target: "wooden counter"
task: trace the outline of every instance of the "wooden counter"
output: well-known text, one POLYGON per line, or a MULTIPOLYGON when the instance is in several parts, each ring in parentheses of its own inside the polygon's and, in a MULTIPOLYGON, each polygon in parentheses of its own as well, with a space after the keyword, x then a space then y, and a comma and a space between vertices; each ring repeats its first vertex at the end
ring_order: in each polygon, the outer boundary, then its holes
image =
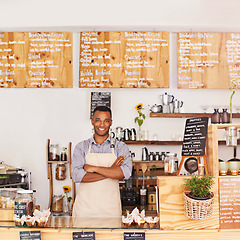
POLYGON ((183 230, 173 230, 147 229, 111 229, 81 228, 35 228, 31 228, 8 226, 0 224, 0 240, 13 240, 20 239, 18 234, 22 231, 41 231, 41 240, 72 240, 72 232, 89 232, 94 231, 96 240, 123 240, 124 232, 145 232, 145 239, 148 240, 193 240, 191 239, 198 240, 227 240, 238 239, 240 234, 240 230, 183 230))

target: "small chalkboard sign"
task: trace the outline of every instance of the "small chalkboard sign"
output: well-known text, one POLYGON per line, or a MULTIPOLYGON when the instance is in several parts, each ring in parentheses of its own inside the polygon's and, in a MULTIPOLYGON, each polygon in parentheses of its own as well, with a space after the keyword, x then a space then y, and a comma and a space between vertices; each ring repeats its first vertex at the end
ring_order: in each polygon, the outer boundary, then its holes
POLYGON ((39 231, 24 231, 20 232, 20 240, 41 240, 41 232, 39 231))
POLYGON ((208 117, 202 117, 200 118, 195 118, 187 119, 186 122, 184 136, 182 148, 182 156, 203 156, 205 153, 205 148, 207 135, 208 121, 208 117))
POLYGON ((143 232, 126 232, 128 233, 124 233, 124 240, 145 240, 145 233, 143 232))
POLYGON ((91 97, 90 114, 90 119, 92 119, 94 109, 98 106, 106 106, 111 109, 111 92, 91 92, 91 97))
POLYGON ((95 240, 95 232, 73 232, 73 240, 78 239, 91 240, 95 240))

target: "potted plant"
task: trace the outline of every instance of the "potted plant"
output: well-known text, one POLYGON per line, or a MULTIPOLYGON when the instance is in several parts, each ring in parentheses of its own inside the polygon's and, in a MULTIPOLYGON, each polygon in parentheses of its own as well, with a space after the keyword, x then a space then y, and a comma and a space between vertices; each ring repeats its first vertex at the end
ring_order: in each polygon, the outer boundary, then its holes
POLYGON ((185 215, 190 218, 193 219, 203 219, 210 218, 212 214, 212 206, 214 202, 214 196, 213 192, 210 191, 212 187, 214 184, 213 176, 206 174, 208 175, 200 176, 192 176, 191 178, 185 179, 185 184, 184 182, 183 187, 186 191, 184 193, 184 199, 185 215))
MULTIPOLYGON (((231 126, 232 127, 227 127, 226 130, 226 145, 230 147, 230 146, 235 147, 233 146, 237 146, 237 127, 231 126)), ((231 81, 233 84, 233 86, 228 89, 231 91, 232 91, 232 93, 230 97, 230 124, 232 124, 232 100, 234 93, 235 95, 235 90, 234 90, 236 86, 235 80, 233 78, 231 81)))

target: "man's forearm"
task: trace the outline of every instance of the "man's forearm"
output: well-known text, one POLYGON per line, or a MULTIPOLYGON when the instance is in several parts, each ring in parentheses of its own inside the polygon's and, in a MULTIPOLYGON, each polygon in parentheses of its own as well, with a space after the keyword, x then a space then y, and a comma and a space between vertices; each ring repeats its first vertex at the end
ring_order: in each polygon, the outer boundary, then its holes
POLYGON ((84 176, 81 182, 85 183, 94 182, 105 179, 106 177, 98 173, 91 173, 87 172, 84 176))
POLYGON ((120 167, 120 166, 104 167, 94 166, 94 172, 95 172, 104 176, 107 178, 115 179, 120 180, 122 180, 124 177, 122 170, 120 167))

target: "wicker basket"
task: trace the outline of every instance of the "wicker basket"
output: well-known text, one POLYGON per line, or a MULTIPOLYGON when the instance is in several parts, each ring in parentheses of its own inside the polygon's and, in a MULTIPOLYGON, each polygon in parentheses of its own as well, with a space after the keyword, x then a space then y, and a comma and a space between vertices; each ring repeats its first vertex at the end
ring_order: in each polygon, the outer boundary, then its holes
POLYGON ((189 197, 188 194, 189 192, 185 191, 187 192, 184 192, 184 202, 185 214, 188 218, 193 219, 206 219, 211 217, 212 215, 212 208, 214 201, 214 195, 211 191, 211 198, 206 200, 196 200, 189 197))

